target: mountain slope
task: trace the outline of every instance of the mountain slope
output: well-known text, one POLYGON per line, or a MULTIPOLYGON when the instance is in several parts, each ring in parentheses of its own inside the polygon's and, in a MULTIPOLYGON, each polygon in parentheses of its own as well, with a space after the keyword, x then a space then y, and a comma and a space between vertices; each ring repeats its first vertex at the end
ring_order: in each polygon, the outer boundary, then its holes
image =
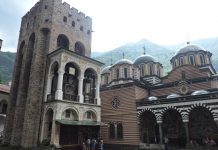
POLYGON ((164 47, 151 42, 147 40, 143 39, 136 43, 127 44, 123 46, 117 48, 111 51, 105 53, 100 56, 96 57, 93 58, 96 59, 106 64, 104 65, 107 66, 111 64, 111 58, 112 60, 112 64, 113 64, 117 61, 123 58, 123 53, 125 58, 129 59, 133 61, 139 56, 142 55, 144 51, 143 48, 145 45, 146 49, 146 54, 152 55, 154 58, 162 64, 163 64, 165 72, 166 72, 170 71, 171 67, 170 65, 169 58, 170 58, 174 55, 174 51, 168 49, 164 47))
POLYGON ((10 81, 11 81, 12 77, 13 68, 16 55, 16 53, 8 52, 0 52, 0 70, 2 83, 6 84, 7 83, 10 81))

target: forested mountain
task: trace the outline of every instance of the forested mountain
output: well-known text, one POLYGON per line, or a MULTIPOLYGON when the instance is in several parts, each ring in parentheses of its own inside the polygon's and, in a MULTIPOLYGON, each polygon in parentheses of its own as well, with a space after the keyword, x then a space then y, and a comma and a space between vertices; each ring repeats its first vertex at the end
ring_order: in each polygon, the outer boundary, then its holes
POLYGON ((6 84, 10 81, 11 81, 12 77, 13 68, 15 59, 16 53, 8 52, 0 52, 0 73, 1 83, 6 84))
MULTIPOLYGON (((104 65, 106 66, 111 64, 111 58, 112 60, 112 64, 113 64, 120 59, 123 58, 123 54, 124 52, 124 57, 128 59, 133 60, 138 56, 139 56, 144 53, 143 52, 143 48, 145 45, 146 49, 146 53, 156 58, 156 60, 163 64, 165 74, 171 70, 170 60, 180 48, 185 46, 187 44, 185 43, 178 44, 176 45, 164 46, 158 45, 147 40, 142 40, 136 43, 127 44, 105 53, 99 56, 94 58, 106 64, 104 65)), ((218 71, 218 37, 216 38, 212 38, 202 39, 191 42, 191 44, 195 44, 199 46, 200 46, 206 50, 211 52, 213 54, 212 58, 213 64, 216 70, 218 71)))
MULTIPOLYGON (((152 55, 153 57, 163 65, 165 74, 171 70, 170 60, 178 50, 182 47, 186 45, 186 43, 178 44, 177 45, 163 46, 153 43, 151 41, 143 39, 138 42, 134 43, 130 43, 122 46, 110 51, 104 53, 98 52, 92 52, 92 58, 96 59, 102 62, 104 62, 106 67, 112 63, 113 64, 120 59, 124 58, 129 59, 133 61, 136 58, 144 53, 144 51, 143 47, 147 48, 146 49, 146 54, 152 55)), ((13 67, 15 59, 16 53, 6 52, 0 52, 0 82, 5 84, 11 81, 12 77, 13 67)), ((206 50, 211 52, 213 54, 212 58, 214 67, 218 72, 218 37, 216 38, 211 38, 192 41, 191 44, 195 44, 200 46, 206 50)))
POLYGON ((156 60, 163 64, 163 66, 166 72, 170 70, 171 68, 169 58, 170 58, 174 55, 174 51, 168 49, 164 47, 157 44, 151 42, 147 40, 143 39, 136 43, 131 43, 117 48, 111 51, 107 52, 106 52, 100 56, 94 58, 106 64, 104 65, 107 66, 111 64, 111 59, 113 64, 120 59, 122 59, 124 53, 124 58, 129 59, 133 61, 139 56, 143 54, 144 52, 143 46, 146 50, 146 54, 153 56, 156 60))

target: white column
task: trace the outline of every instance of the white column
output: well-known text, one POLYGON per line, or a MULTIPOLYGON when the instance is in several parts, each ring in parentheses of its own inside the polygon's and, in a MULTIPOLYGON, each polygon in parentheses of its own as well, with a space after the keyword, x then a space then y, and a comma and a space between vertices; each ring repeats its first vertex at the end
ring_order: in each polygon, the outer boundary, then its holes
POLYGON ((61 124, 57 123, 54 119, 52 123, 52 128, 51 139, 50 144, 53 145, 59 146, 60 131, 60 125, 61 124))
POLYGON ((62 100, 63 100, 63 92, 62 88, 63 84, 63 78, 64 72, 59 70, 58 73, 58 79, 57 90, 55 94, 55 99, 62 100))
POLYGON ((50 94, 51 94, 51 90, 52 86, 51 88, 52 84, 52 80, 54 76, 54 74, 50 74, 48 77, 47 86, 47 93, 46 91, 47 95, 50 94))
POLYGON ((84 103, 83 89, 83 81, 84 77, 82 76, 77 79, 79 80, 78 91, 79 101, 80 103, 84 103))
POLYGON ((97 83, 96 85, 95 98, 97 101, 97 105, 101 105, 100 96, 100 83, 97 83))

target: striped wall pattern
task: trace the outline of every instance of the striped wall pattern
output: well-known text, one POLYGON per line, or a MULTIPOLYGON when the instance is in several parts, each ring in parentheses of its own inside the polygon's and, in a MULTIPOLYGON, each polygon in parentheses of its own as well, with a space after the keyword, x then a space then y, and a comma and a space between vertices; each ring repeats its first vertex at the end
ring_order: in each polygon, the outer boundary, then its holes
POLYGON ((164 76, 163 83, 167 83, 181 80, 182 79, 182 75, 181 72, 184 71, 185 71, 186 75, 186 79, 192 79, 198 77, 198 78, 201 77, 208 77, 208 73, 210 72, 203 72, 200 70, 198 69, 200 68, 190 65, 185 65, 178 67, 174 69, 174 70, 170 72, 170 74, 165 77, 164 76))
POLYGON ((165 112, 170 109, 174 109, 178 111, 179 112, 181 116, 183 121, 186 122, 189 120, 189 116, 192 110, 198 107, 203 107, 210 111, 211 115, 212 114, 215 121, 218 121, 218 99, 216 98, 217 99, 212 99, 195 101, 183 102, 163 104, 147 106, 141 106, 137 107, 138 112, 138 116, 137 116, 139 119, 140 120, 144 111, 151 111, 156 117, 156 121, 158 122, 162 122, 162 119, 165 112))
POLYGON ((101 138, 105 139, 104 140, 104 143, 111 144, 120 144, 137 145, 140 143, 139 122, 138 122, 136 106, 136 96, 137 94, 137 98, 143 98, 147 96, 147 92, 144 90, 140 88, 135 86, 130 86, 132 87, 125 87, 117 89, 113 89, 104 91, 101 91, 102 115, 101 114, 102 122, 108 125, 106 126, 101 127, 101 138), (114 123, 117 122, 121 122, 123 126, 123 139, 119 140, 111 139, 109 137, 109 123, 114 123), (120 102, 120 106, 118 109, 114 109, 111 105, 111 103, 113 100, 115 96, 120 102))

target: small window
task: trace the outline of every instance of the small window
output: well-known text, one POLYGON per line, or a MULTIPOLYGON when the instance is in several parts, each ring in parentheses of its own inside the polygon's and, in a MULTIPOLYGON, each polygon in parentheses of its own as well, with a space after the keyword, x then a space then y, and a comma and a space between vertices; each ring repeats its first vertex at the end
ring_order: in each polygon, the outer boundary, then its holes
POLYGON ((182 57, 180 57, 180 62, 179 60, 180 65, 183 65, 184 63, 184 58, 182 57))
POLYGON ((177 65, 176 59, 174 62, 174 67, 178 66, 177 65))
POLYGON ((115 137, 115 125, 114 124, 110 124, 109 127, 109 135, 110 139, 114 139, 115 137))
POLYGON ((65 22, 67 22, 67 17, 65 15, 63 18, 64 23, 65 22))
POLYGON ((119 79, 119 69, 117 69, 116 72, 116 79, 119 79))
POLYGON ((83 26, 80 26, 80 31, 83 31, 83 26))
POLYGON ((132 69, 132 77, 134 80, 134 69, 132 69))
POLYGON ((90 35, 91 33, 90 29, 89 31, 88 29, 87 34, 90 35))
POLYGON ((189 57, 189 63, 192 65, 196 64, 195 63, 194 57, 195 56, 191 55, 189 57))
POLYGON ((92 114, 89 110, 89 112, 86 112, 86 114, 87 116, 86 115, 87 119, 92 119, 92 114))
POLYGON ((72 21, 72 27, 75 27, 75 23, 76 22, 72 21))
POLYGON ((150 64, 150 75, 153 75, 153 64, 150 64))
POLYGON ((70 110, 66 110, 65 113, 65 118, 70 118, 70 114, 71 114, 70 110))
POLYGON ((108 84, 108 76, 105 76, 105 84, 108 84))
POLYGON ((123 137, 123 128, 122 123, 118 123, 117 126, 117 137, 118 139, 122 139, 123 137))
POLYGON ((127 78, 128 74, 128 72, 127 68, 124 68, 124 78, 127 78))
POLYGON ((48 7, 46 4, 44 8, 47 9, 48 7))
POLYGON ((204 55, 200 54, 200 59, 201 65, 204 65, 205 63, 204 55))
POLYGON ((140 65, 141 77, 144 77, 144 64, 142 64, 140 65))

